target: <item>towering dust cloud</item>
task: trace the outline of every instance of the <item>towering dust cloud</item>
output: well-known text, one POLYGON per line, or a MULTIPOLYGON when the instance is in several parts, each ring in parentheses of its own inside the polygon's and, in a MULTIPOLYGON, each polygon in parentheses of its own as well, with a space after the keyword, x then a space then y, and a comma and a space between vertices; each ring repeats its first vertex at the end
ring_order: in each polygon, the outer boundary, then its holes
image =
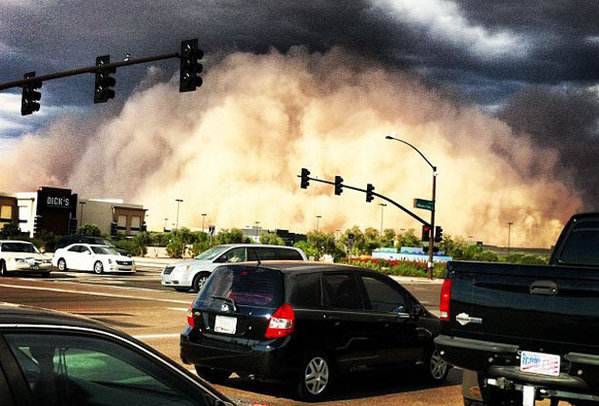
MULTIPOLYGON (((30 191, 41 185, 69 187, 85 198, 120 198, 149 207, 149 229, 161 229, 167 217, 174 223, 177 197, 184 200, 180 207, 179 225, 201 227, 201 213, 207 213, 206 222, 221 228, 244 227, 259 222, 261 227, 305 232, 315 228, 318 214, 321 231, 343 230, 354 225, 379 228, 382 218, 378 200, 366 204, 363 194, 347 190, 335 197, 332 186, 312 182, 308 190, 300 189, 298 175, 304 166, 315 176, 328 181, 341 174, 346 184, 364 188, 372 182, 376 191, 411 209, 413 198, 431 198, 432 170, 417 153, 404 144, 384 139, 392 133, 418 147, 439 170, 437 194, 437 223, 443 225, 445 233, 501 245, 507 244, 507 223, 511 221, 511 245, 550 246, 566 218, 583 206, 576 190, 546 174, 556 173, 557 151, 538 148, 526 134, 513 134, 510 127, 472 107, 458 107, 412 77, 378 66, 369 65, 339 48, 323 54, 310 54, 298 47, 283 55, 273 51, 266 55, 233 53, 210 67, 204 77, 204 86, 190 94, 178 94, 176 80, 137 91, 115 116, 90 123, 86 117, 64 117, 40 133, 24 136, 13 157, 0 163, 0 188, 9 191, 30 191), (545 168, 528 177, 526 167, 545 168)), ((420 224, 389 204, 384 210, 384 228, 419 230, 420 224)), ((415 209, 422 218, 429 219, 429 212, 415 209)))

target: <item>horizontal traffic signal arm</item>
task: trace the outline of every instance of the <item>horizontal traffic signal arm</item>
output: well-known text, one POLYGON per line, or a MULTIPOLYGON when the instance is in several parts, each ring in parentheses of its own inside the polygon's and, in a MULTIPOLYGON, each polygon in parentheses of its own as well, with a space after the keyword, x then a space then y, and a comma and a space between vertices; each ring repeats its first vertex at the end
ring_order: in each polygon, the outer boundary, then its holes
MULTIPOLYGON (((420 217, 398 203, 387 197, 373 191, 369 191, 371 195, 379 198, 390 203, 406 213, 418 221, 422 224, 430 227, 430 223, 420 217)), ((333 181, 329 181, 308 176, 305 173, 304 176, 307 180, 311 180, 316 182, 328 184, 335 186, 337 182, 333 181)), ((367 189, 364 189, 341 183, 340 186, 347 189, 354 190, 359 192, 368 193, 367 189)), ((301 174, 296 176, 302 178, 301 174)))
POLYGON ((64 72, 53 73, 4 83, 0 83, 0 90, 27 85, 37 82, 41 82, 59 78, 73 76, 85 73, 95 73, 98 71, 113 68, 144 63, 173 58, 179 58, 179 53, 175 53, 158 56, 152 56, 143 58, 133 59, 126 61, 115 62, 100 66, 96 65, 64 72))

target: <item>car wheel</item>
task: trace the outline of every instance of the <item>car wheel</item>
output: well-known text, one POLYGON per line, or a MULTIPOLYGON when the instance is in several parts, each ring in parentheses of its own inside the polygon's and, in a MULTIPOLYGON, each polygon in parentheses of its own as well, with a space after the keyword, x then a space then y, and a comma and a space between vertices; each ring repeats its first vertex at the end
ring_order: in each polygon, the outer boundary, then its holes
POLYGON ((95 261, 94 267, 93 269, 96 274, 101 274, 104 272, 104 268, 102 263, 101 261, 97 261, 96 263, 95 261))
POLYGON ((206 273, 198 273, 200 274, 196 275, 194 279, 192 284, 192 288, 194 292, 199 292, 205 284, 210 274, 206 273))
POLYGON ((436 349, 430 349, 427 353, 424 362, 424 374, 426 379, 430 382, 443 382, 447 377, 450 367, 450 366, 447 362, 443 360, 439 353, 436 349))
POLYGON ((332 371, 330 362, 328 357, 320 353, 312 353, 305 357, 301 368, 297 385, 297 394, 300 400, 309 401, 314 401, 322 399, 328 392, 331 385, 332 371))
POLYGON ((224 383, 228 379, 231 374, 231 371, 224 370, 198 366, 196 364, 195 369, 199 376, 208 381, 212 383, 224 383))
POLYGON ((6 265, 4 261, 0 261, 0 277, 8 276, 7 275, 6 265))
POLYGON ((60 258, 57 263, 57 269, 60 271, 67 271, 66 261, 62 258, 60 258))

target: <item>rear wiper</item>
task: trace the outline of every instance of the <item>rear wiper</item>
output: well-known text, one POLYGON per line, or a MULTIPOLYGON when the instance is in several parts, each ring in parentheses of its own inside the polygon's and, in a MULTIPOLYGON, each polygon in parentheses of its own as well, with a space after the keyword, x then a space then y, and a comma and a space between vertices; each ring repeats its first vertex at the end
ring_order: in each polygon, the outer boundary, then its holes
POLYGON ((231 304, 233 308, 233 311, 237 312, 237 307, 235 302, 232 298, 220 296, 213 295, 211 298, 221 300, 225 302, 227 302, 231 304))

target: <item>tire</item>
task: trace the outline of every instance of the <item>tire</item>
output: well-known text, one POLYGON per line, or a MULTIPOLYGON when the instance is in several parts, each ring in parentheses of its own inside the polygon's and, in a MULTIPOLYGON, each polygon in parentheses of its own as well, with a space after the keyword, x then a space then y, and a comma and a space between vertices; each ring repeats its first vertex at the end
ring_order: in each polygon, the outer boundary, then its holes
POLYGON ((195 276, 192 283, 192 290, 196 293, 200 291, 203 286, 205 285, 206 281, 210 275, 209 273, 203 272, 195 276))
POLYGON ((94 264, 93 270, 96 274, 100 274, 104 273, 104 269, 103 265, 101 261, 96 261, 94 264))
POLYGON ((225 383, 231 374, 231 371, 210 368, 208 367, 202 367, 195 364, 195 369, 199 376, 208 381, 212 383, 225 383))
POLYGON ((332 369, 330 360, 326 355, 316 352, 305 357, 300 370, 297 383, 297 395, 300 400, 313 402, 322 400, 328 393, 332 384, 332 369))
POLYGON ((466 398, 463 398, 463 400, 464 406, 486 406, 487 404, 487 403, 480 401, 470 399, 466 398))
POLYGON ((424 360, 424 368, 423 372, 426 380, 433 383, 440 383, 445 381, 447 377, 450 367, 450 365, 442 359, 439 353, 435 348, 428 350, 424 360))
POLYGON ((62 271, 66 271, 68 270, 65 259, 64 258, 60 258, 57 263, 57 269, 62 272, 62 271))
POLYGON ((2 261, 1 259, 0 264, 0 277, 4 277, 7 276, 7 272, 6 265, 3 259, 2 261))

